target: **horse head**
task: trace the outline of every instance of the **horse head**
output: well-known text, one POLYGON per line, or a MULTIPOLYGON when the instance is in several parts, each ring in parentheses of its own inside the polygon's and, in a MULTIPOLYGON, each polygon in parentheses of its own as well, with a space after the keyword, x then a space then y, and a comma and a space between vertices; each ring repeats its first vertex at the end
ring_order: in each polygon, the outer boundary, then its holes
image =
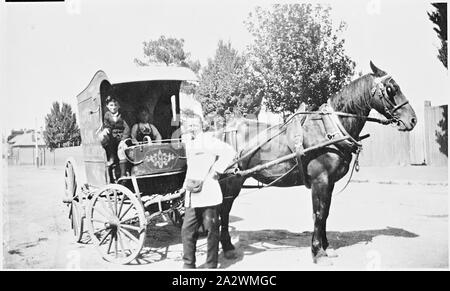
POLYGON ((396 123, 400 131, 411 131, 417 123, 417 118, 414 110, 402 92, 399 86, 392 77, 382 70, 378 68, 370 61, 370 65, 373 72, 372 76, 374 77, 374 84, 371 93, 372 97, 371 106, 381 114, 396 123))

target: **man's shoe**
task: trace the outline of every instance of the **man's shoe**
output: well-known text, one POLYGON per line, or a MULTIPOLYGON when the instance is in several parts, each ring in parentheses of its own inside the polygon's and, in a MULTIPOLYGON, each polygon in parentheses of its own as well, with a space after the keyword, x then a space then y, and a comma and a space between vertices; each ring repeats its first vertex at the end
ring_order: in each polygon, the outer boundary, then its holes
POLYGON ((196 269, 195 265, 185 264, 183 264, 183 269, 196 269))

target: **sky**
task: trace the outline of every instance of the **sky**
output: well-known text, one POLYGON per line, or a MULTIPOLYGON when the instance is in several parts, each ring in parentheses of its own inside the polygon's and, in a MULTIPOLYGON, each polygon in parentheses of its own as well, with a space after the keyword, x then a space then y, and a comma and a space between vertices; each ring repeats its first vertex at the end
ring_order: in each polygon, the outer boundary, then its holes
MULTIPOLYGON (((213 58, 219 40, 230 41, 235 48, 242 51, 251 43, 251 37, 243 22, 257 5, 268 6, 276 1, 270 0, 233 0, 223 1, 199 0, 130 1, 68 0, 58 3, 0 3, 0 71, 1 129, 4 134, 15 128, 31 128, 44 126, 44 117, 49 111, 53 101, 70 103, 76 111, 76 95, 85 88, 97 70, 102 69, 108 74, 108 69, 132 65, 134 58, 142 58, 142 43, 163 35, 185 39, 185 51, 191 52, 192 59, 197 59, 205 66, 208 58, 213 58)), ((435 105, 448 103, 448 72, 436 57, 439 41, 426 14, 431 8, 430 1, 420 0, 347 0, 343 1, 331 1, 333 21, 346 21, 347 29, 342 35, 346 40, 345 47, 347 53, 357 64, 357 72, 370 73, 369 60, 392 75, 417 111, 422 111, 424 100, 430 100, 435 105)), ((297 1, 282 1, 291 3, 297 1)))

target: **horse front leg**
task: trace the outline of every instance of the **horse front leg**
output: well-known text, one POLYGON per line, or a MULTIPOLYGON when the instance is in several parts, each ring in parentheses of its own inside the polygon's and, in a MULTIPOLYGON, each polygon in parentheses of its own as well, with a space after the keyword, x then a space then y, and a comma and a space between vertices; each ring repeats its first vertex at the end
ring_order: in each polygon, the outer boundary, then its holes
POLYGON ((327 256, 331 258, 333 257, 337 257, 338 256, 334 250, 333 249, 329 249, 329 244, 326 233, 326 226, 331 204, 332 194, 334 187, 335 183, 330 183, 329 188, 330 193, 327 197, 325 204, 325 207, 326 205, 324 217, 325 217, 323 224, 322 243, 323 248, 326 252, 327 256))
POLYGON ((235 197, 231 197, 229 198, 225 198, 222 203, 221 208, 220 214, 221 220, 220 240, 224 254, 225 258, 232 259, 236 257, 235 248, 231 241, 231 237, 229 233, 229 214, 231 210, 235 197))
POLYGON ((223 196, 223 201, 221 207, 220 216, 221 220, 220 239, 225 258, 229 259, 233 259, 237 257, 235 250, 235 248, 231 242, 231 237, 229 233, 229 222, 230 212, 234 201, 240 193, 242 186, 246 178, 241 177, 229 176, 221 177, 222 181, 220 184, 223 196))
POLYGON ((312 194, 314 229, 312 237, 312 243, 311 247, 313 259, 313 262, 323 265, 328 265, 332 264, 330 259, 329 259, 325 250, 328 246, 328 242, 326 236, 326 220, 328 216, 331 199, 331 193, 335 183, 330 183, 328 175, 324 173, 313 179, 311 184, 312 194))

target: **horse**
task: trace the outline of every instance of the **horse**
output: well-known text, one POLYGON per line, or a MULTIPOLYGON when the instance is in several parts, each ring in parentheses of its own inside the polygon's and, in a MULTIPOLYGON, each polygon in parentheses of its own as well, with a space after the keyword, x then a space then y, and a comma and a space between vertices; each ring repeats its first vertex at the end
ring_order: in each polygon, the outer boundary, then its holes
MULTIPOLYGON (((229 259, 236 256, 229 232, 229 215, 234 201, 238 196, 246 179, 251 177, 264 184, 279 187, 287 187, 303 185, 311 189, 313 210, 313 230, 311 242, 311 252, 314 263, 326 265, 332 264, 330 257, 335 256, 330 252, 326 253, 329 246, 326 234, 326 224, 330 209, 332 194, 335 184, 348 173, 357 141, 371 110, 375 110, 385 117, 389 123, 394 123, 400 131, 411 131, 417 123, 416 114, 394 79, 384 71, 378 68, 370 61, 371 72, 351 82, 328 100, 328 104, 338 115, 339 122, 354 143, 343 142, 320 148, 290 160, 285 161, 247 176, 236 175, 231 169, 220 176, 219 181, 223 196, 223 201, 220 212, 221 222, 220 240, 225 257, 229 259)), ((275 126, 243 118, 228 123, 224 131, 225 141, 235 147, 239 154, 237 166, 240 171, 244 171, 295 152, 296 134, 301 132, 301 148, 306 149, 330 138, 325 122, 320 114, 298 114, 289 122, 275 126)))

